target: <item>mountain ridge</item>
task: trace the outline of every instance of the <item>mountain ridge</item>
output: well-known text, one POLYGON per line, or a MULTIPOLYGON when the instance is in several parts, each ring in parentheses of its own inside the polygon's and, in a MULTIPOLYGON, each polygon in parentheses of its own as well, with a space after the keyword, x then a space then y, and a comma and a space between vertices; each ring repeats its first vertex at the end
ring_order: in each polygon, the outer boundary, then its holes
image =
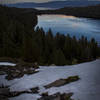
POLYGON ((4 4, 7 6, 12 7, 25 8, 34 8, 38 7, 51 8, 56 8, 54 9, 58 8, 69 7, 74 7, 87 6, 100 4, 100 1, 88 1, 84 0, 86 1, 54 1, 42 3, 28 2, 24 2, 12 4, 4 4))

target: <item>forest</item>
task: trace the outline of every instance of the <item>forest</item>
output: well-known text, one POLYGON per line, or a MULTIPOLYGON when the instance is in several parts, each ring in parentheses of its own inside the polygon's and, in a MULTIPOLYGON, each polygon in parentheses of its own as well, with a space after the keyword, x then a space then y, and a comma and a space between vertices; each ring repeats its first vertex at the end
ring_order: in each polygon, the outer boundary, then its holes
POLYGON ((34 13, 30 10, 15 8, 10 8, 2 6, 0 6, 0 57, 8 57, 20 59, 24 60, 26 62, 36 62, 40 65, 49 65, 53 64, 58 65, 68 65, 73 64, 90 61, 100 57, 100 48, 94 38, 92 38, 89 42, 86 37, 82 36, 80 39, 76 39, 76 36, 72 37, 69 35, 63 35, 58 32, 55 36, 50 28, 47 33, 41 28, 37 27, 35 30, 35 26, 37 23, 37 17, 35 13, 34 13))
POLYGON ((100 5, 94 5, 96 6, 92 6, 78 7, 65 7, 60 9, 52 10, 41 10, 37 12, 40 14, 59 14, 70 15, 78 17, 82 17, 89 18, 100 19, 100 5))

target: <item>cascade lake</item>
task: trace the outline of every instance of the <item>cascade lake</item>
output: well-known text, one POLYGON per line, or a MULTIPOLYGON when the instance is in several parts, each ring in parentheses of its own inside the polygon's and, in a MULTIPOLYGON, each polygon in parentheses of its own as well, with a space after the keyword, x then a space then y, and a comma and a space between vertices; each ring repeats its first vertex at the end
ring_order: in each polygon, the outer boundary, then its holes
POLYGON ((99 45, 100 43, 100 20, 87 18, 80 18, 72 16, 62 15, 39 15, 38 18, 38 23, 36 27, 38 26, 43 28, 47 33, 48 29, 51 29, 54 35, 58 32, 62 33, 60 34, 66 34, 64 35, 70 34, 70 36, 77 36, 75 37, 80 38, 82 36, 88 37, 87 38, 89 41, 91 38, 95 38, 95 39, 98 43, 99 45))

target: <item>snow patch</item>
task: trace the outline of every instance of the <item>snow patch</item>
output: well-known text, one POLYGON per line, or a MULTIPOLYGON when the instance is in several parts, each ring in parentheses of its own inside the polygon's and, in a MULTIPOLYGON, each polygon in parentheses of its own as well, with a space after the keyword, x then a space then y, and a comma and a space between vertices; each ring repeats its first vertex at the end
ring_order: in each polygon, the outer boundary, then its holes
POLYGON ((40 96, 37 94, 22 94, 22 95, 15 97, 9 99, 12 100, 36 100, 41 97, 42 96, 40 96))
MULTIPOLYGON (((100 98, 100 78, 98 77, 100 72, 100 60, 96 60, 94 61, 85 63, 76 65, 68 66, 56 66, 52 67, 44 66, 40 66, 40 68, 38 70, 39 72, 35 74, 29 75, 25 75, 21 78, 8 81, 4 78, 6 76, 0 76, 0 83, 3 84, 1 83, 8 85, 6 84, 10 85, 11 92, 12 91, 21 91, 28 90, 35 87, 39 87, 39 94, 42 94, 44 92, 48 92, 49 94, 53 94, 58 92, 65 93, 73 92, 74 93, 73 98, 76 100, 99 100, 95 98, 100 98), (44 86, 48 84, 53 82, 62 78, 66 78, 70 76, 74 76, 79 75, 80 79, 80 80, 60 87, 53 87, 49 89, 45 89, 44 86)), ((37 100, 34 98, 38 97, 36 95, 28 94, 24 94, 14 98, 11 98, 11 100, 37 100)))
POLYGON ((0 62, 0 66, 3 66, 1 65, 6 66, 16 66, 16 64, 8 62, 0 62))

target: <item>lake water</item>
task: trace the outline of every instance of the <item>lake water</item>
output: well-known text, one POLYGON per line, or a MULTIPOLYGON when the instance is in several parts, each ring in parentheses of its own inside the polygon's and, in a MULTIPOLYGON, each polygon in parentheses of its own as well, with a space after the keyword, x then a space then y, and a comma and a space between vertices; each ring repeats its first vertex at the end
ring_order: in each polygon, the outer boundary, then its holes
POLYGON ((98 43, 100 44, 100 20, 91 19, 87 18, 80 18, 72 16, 60 15, 39 15, 38 18, 38 22, 37 26, 42 27, 44 27, 42 28, 46 31, 48 31, 49 28, 51 28, 53 32, 53 34, 57 34, 55 33, 60 32, 62 34, 70 34, 70 36, 77 36, 75 37, 79 38, 83 35, 87 37, 89 41, 91 38, 95 38, 98 43))

